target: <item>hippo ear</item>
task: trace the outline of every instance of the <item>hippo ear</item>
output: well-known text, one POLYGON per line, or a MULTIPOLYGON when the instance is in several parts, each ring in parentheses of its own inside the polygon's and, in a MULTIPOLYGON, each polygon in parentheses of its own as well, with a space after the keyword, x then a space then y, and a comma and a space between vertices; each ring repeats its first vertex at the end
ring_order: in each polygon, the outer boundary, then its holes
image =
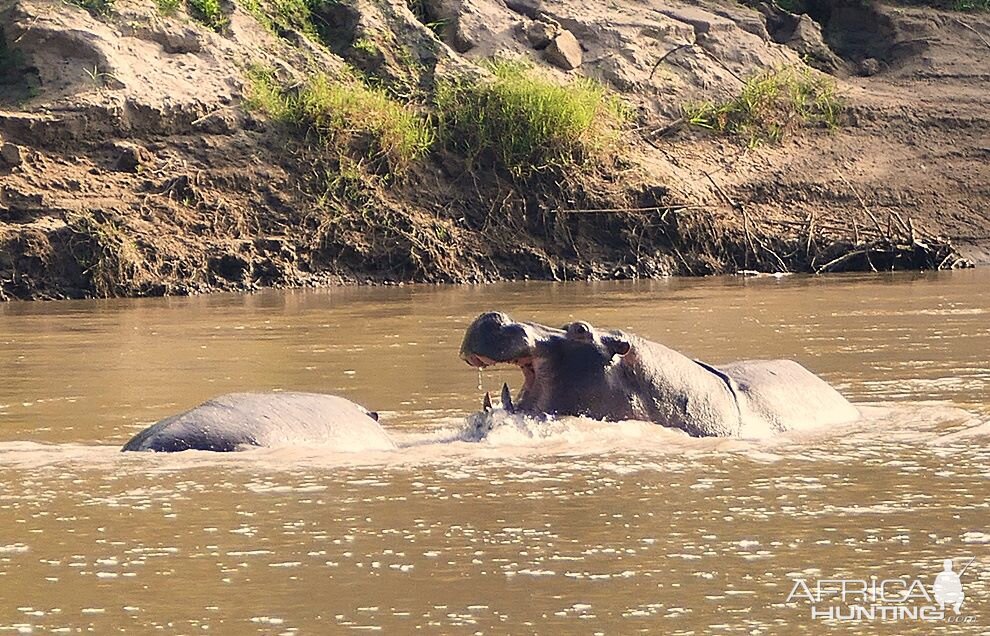
POLYGON ((378 412, 374 411, 368 411, 368 416, 372 418, 373 420, 378 421, 379 421, 379 416, 378 412))
POLYGON ((608 335, 602 337, 602 342, 611 355, 625 356, 631 349, 631 343, 622 335, 608 335))

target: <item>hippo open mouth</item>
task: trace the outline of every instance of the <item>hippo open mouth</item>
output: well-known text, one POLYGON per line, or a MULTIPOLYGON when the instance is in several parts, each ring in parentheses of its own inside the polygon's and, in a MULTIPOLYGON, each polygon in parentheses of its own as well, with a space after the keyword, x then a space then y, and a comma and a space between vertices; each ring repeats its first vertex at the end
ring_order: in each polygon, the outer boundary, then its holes
POLYGON ((523 373, 523 383, 514 400, 505 386, 502 395, 503 406, 508 410, 513 410, 513 402, 520 407, 528 403, 527 398, 532 392, 537 383, 536 347, 540 339, 565 332, 533 323, 516 323, 503 313, 491 312, 480 315, 468 329, 460 351, 460 357, 473 367, 484 368, 500 364, 509 364, 517 366, 523 373))
MULTIPOLYGON (((500 364, 511 364, 519 367, 523 374, 523 384, 513 400, 507 383, 503 385, 501 400, 503 408, 509 411, 515 411, 514 404, 522 404, 527 394, 535 383, 536 375, 532 356, 526 356, 502 362, 478 355, 470 355, 464 358, 471 366, 481 369, 500 364)), ((484 402, 486 408, 490 406, 490 402, 484 402)), ((490 400, 490 396, 486 396, 486 400, 490 400)))
POLYGON ((587 414, 596 412, 595 404, 607 383, 604 376, 611 366, 614 357, 628 352, 628 343, 618 334, 609 333, 595 334, 588 323, 576 322, 559 329, 532 322, 516 322, 503 313, 491 312, 481 315, 468 327, 459 356, 473 367, 482 368, 499 364, 513 364, 523 372, 523 384, 514 400, 505 386, 502 392, 502 406, 508 410, 537 414, 587 414))

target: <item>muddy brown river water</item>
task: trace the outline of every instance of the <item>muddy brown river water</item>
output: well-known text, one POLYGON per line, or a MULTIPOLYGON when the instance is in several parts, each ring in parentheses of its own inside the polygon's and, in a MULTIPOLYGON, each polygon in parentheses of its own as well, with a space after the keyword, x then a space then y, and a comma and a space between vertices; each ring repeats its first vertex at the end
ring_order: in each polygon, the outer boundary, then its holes
MULTIPOLYGON (((432 287, 273 292, 192 298, 0 304, 0 632, 303 634, 380 630, 387 633, 604 634, 990 633, 990 270, 932 274, 432 287), (473 316, 492 308, 553 325, 580 319, 637 333, 709 362, 762 357, 793 357, 826 378, 863 409, 864 420, 838 429, 762 440, 700 440, 640 423, 605 424, 575 418, 508 425, 478 443, 460 440, 466 415, 480 406, 479 375, 456 357, 461 335, 473 316), (387 453, 342 453, 320 448, 276 448, 237 453, 121 454, 118 446, 149 423, 223 392, 274 389, 332 392, 378 410, 401 449, 387 453), (949 558, 966 596, 958 615, 932 598, 934 579, 949 558), (826 592, 847 583, 847 592, 813 598, 823 579, 826 592), (865 598, 856 580, 887 591, 865 598)), ((505 379, 517 390, 521 375, 512 368, 482 374, 480 384, 495 393, 505 379)))

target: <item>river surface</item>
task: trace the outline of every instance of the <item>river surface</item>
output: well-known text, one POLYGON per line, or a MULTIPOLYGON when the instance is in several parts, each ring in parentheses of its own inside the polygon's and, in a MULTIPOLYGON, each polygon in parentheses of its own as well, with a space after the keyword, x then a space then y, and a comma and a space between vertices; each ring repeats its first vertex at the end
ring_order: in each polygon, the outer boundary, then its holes
MULTIPOLYGON (((0 631, 279 634, 382 630, 388 633, 818 634, 829 624, 842 633, 990 633, 990 270, 927 274, 626 282, 340 289, 161 299, 0 304, 0 631), (760 440, 701 440, 640 423, 607 424, 574 418, 507 425, 480 442, 461 441, 466 415, 480 407, 482 387, 496 394, 504 379, 517 391, 522 375, 514 368, 477 373, 457 358, 460 337, 474 315, 493 308, 555 326, 576 319, 631 331, 711 363, 773 356, 797 359, 863 407, 864 420, 838 429, 760 440), (120 454, 117 448, 145 425, 221 393, 246 389, 335 392, 377 410, 400 450, 370 453, 292 447, 232 453, 120 454), (930 591, 946 557, 961 576, 965 599, 958 616, 848 622, 813 617, 807 596, 786 599, 800 580, 812 590, 821 579, 902 580, 898 595, 917 578, 930 591)), ((916 589, 906 608, 929 605, 916 589)), ((830 598, 815 609, 857 605, 830 598)))

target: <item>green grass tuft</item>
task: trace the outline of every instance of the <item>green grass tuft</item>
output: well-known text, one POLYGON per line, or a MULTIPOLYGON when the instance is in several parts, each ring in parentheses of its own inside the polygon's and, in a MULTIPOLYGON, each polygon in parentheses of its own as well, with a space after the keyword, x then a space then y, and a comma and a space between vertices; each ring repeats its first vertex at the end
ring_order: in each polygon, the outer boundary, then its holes
MULTIPOLYGON (((922 6, 951 11, 966 12, 990 12, 990 0, 893 0, 893 3, 908 6, 922 6)), ((771 0, 773 4, 791 13, 800 14, 809 12, 809 0, 771 0)), ((759 2, 752 0, 743 0, 743 4, 756 8, 759 2)))
POLYGON ((448 23, 446 19, 439 19, 434 17, 427 0, 406 0, 406 4, 409 9, 420 22, 428 28, 440 39, 442 39, 443 31, 448 23))
POLYGON ((159 14, 163 16, 172 16, 176 14, 181 5, 181 0, 155 0, 155 4, 159 14))
POLYGON ((412 162, 426 154, 433 143, 434 133, 427 119, 415 109, 391 98, 381 90, 367 87, 355 80, 332 81, 324 75, 315 75, 301 88, 293 92, 283 90, 270 71, 254 69, 249 75, 249 105, 264 111, 275 120, 313 132, 324 147, 337 153, 339 157, 349 157, 361 164, 366 163, 376 171, 396 176, 406 171, 412 162))
POLYGON ((935 8, 961 12, 986 12, 990 11, 990 0, 895 0, 895 3, 912 6, 927 6, 935 8))
POLYGON ((440 141, 449 149, 464 154, 476 164, 489 164, 502 168, 517 178, 573 167, 608 155, 614 147, 622 126, 629 118, 629 111, 620 100, 599 83, 581 77, 563 86, 541 76, 528 65, 517 61, 495 60, 489 63, 494 80, 473 83, 440 82, 435 97, 440 141))
POLYGON ((739 96, 726 101, 691 104, 683 107, 683 117, 690 125, 744 138, 751 147, 765 142, 776 143, 792 130, 803 125, 822 125, 832 129, 838 127, 843 104, 837 95, 834 81, 809 70, 798 71, 792 67, 755 75, 746 82, 739 96))
POLYGON ((67 227, 73 233, 72 250, 97 296, 106 298, 125 295, 132 293, 134 284, 141 269, 141 265, 144 260, 135 242, 121 224, 100 214, 80 213, 68 216, 66 220, 67 227))
POLYGON ((220 0, 187 0, 191 15, 195 19, 218 33, 223 32, 225 28, 229 25, 229 17, 224 13, 220 4, 220 0))
POLYGON ((360 37, 353 42, 352 47, 356 50, 364 53, 370 56, 378 56, 381 52, 377 44, 371 39, 367 37, 360 37))
POLYGON ((87 10, 91 14, 95 16, 109 16, 112 12, 114 4, 114 0, 68 0, 73 4, 87 10))
POLYGON ((264 27, 274 34, 282 36, 291 31, 297 31, 314 41, 319 41, 319 37, 313 21, 312 8, 319 4, 322 0, 238 0, 239 4, 255 17, 264 27))

